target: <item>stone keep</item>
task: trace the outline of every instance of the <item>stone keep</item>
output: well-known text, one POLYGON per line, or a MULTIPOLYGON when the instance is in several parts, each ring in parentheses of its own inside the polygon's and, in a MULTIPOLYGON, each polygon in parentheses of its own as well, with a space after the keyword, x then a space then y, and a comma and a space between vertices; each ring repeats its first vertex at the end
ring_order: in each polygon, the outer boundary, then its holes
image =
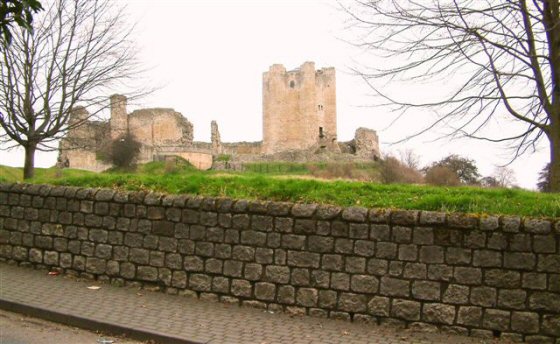
POLYGON ((273 154, 292 150, 323 149, 338 148, 336 144, 336 84, 334 68, 324 68, 317 71, 313 62, 306 62, 298 69, 288 72, 282 65, 276 64, 271 66, 268 72, 263 73, 263 154, 273 154))

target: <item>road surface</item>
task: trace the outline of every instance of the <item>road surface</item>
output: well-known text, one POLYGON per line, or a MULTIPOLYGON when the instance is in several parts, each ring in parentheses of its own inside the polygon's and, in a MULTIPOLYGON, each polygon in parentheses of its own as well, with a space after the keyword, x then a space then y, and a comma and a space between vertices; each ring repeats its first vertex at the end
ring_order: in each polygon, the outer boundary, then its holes
POLYGON ((0 310, 0 344, 74 344, 78 343, 83 344, 100 344, 103 339, 107 339, 106 344, 114 343, 112 344, 141 344, 141 342, 110 336, 105 336, 101 334, 42 320, 25 316, 20 314, 8 312, 0 310))

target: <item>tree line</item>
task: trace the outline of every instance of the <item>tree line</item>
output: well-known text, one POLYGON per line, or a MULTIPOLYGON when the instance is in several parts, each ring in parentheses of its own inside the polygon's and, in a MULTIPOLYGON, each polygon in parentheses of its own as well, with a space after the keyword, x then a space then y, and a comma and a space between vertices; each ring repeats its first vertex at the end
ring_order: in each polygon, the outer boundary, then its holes
MULTIPOLYGON (((423 183, 440 186, 477 186, 491 188, 520 188, 518 187, 514 171, 510 168, 506 166, 496 166, 492 174, 485 176, 481 175, 476 162, 472 159, 455 154, 451 154, 437 161, 432 162, 426 166, 420 166, 420 157, 411 150, 400 151, 399 157, 388 155, 380 163, 381 181, 385 183, 411 183, 418 184, 423 183)), ((550 164, 548 164, 539 172, 537 187, 539 191, 546 192, 551 192, 550 181, 550 164)))

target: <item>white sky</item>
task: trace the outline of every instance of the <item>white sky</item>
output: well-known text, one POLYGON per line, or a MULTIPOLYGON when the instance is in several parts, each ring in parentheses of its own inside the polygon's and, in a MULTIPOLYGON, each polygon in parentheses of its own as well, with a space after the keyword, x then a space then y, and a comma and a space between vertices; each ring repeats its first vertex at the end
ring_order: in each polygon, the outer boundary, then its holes
MULTIPOLYGON (((397 124, 386 128, 397 115, 384 108, 364 106, 375 102, 362 79, 348 72, 362 53, 342 40, 348 33, 344 28, 346 17, 338 8, 335 0, 225 0, 221 1, 201 0, 119 0, 127 3, 130 20, 136 22, 137 41, 141 52, 140 59, 149 69, 144 78, 152 85, 162 85, 160 89, 137 103, 129 105, 129 111, 142 107, 170 107, 180 112, 193 123, 195 140, 210 141, 210 120, 217 120, 223 142, 262 140, 262 75, 272 64, 279 63, 292 70, 306 61, 314 61, 317 68, 332 66, 337 70, 338 141, 351 140, 357 127, 369 127, 379 132, 382 154, 410 148, 421 156, 422 164, 427 164, 453 153, 475 159, 482 175, 491 175, 496 164, 508 163, 508 156, 503 146, 470 140, 435 140, 438 136, 437 131, 402 144, 390 144, 412 133, 430 119, 425 115, 411 114, 397 124)), ((539 151, 518 159, 511 167, 515 170, 518 184, 526 188, 535 188, 538 173, 548 160, 547 142, 543 141, 539 151)), ((23 152, 19 150, 2 151, 2 163, 14 166, 23 166, 23 152)), ((46 153, 38 152, 36 158, 36 167, 50 167, 56 162, 56 152, 46 153)), ((490 129, 503 133, 511 126, 498 123, 490 129)), ((418 92, 430 92, 430 89, 408 90, 418 96, 418 92)))

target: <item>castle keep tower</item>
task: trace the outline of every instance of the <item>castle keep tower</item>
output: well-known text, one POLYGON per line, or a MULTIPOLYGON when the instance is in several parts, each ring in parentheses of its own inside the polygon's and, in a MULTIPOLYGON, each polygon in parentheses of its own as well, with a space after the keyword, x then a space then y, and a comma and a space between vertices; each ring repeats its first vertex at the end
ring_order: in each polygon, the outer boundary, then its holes
POLYGON ((263 74, 263 154, 271 154, 293 150, 320 149, 339 150, 336 140, 336 84, 334 68, 324 68, 316 71, 314 62, 306 62, 298 69, 289 72, 281 65, 276 64, 270 67, 269 71, 263 74))
POLYGON ((128 118, 126 110, 127 102, 127 98, 122 95, 115 94, 110 97, 111 115, 110 119, 110 123, 111 139, 114 140, 118 138, 127 133, 128 127, 128 118))

